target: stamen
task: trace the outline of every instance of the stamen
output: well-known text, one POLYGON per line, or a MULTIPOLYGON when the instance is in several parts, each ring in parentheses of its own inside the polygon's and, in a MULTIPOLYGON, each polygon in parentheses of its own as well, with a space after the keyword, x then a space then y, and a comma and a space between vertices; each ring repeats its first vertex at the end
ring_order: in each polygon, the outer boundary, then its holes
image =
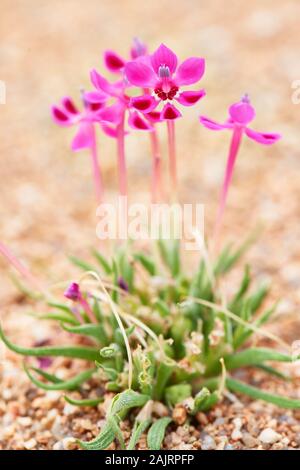
POLYGON ((169 67, 165 65, 161 65, 158 70, 158 74, 160 78, 167 78, 171 76, 169 67))
POLYGON ((248 93, 246 93, 242 96, 241 101, 244 103, 250 104, 250 99, 248 93))

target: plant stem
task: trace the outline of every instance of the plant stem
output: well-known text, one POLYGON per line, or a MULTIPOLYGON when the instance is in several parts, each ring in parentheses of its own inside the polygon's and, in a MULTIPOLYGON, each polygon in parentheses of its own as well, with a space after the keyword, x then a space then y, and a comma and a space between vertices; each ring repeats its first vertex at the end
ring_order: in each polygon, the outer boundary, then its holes
POLYGON ((125 136, 124 129, 125 115, 124 111, 121 121, 118 125, 117 130, 117 138, 118 158, 119 180, 119 191, 121 196, 127 196, 127 172, 125 154, 125 136))
POLYGON ((175 134, 175 124, 173 120, 167 120, 168 138, 169 161, 169 168, 170 180, 171 190, 170 192, 172 201, 176 201, 177 197, 177 172, 176 157, 175 134))
POLYGON ((5 246, 1 241, 0 244, 0 254, 2 254, 8 261, 21 275, 33 288, 40 292, 48 298, 49 298, 49 294, 47 292, 41 284, 31 273, 26 266, 17 259, 12 253, 9 248, 5 246))
POLYGON ((232 179, 234 167, 241 141, 243 130, 241 127, 235 127, 232 137, 227 161, 225 174, 220 200, 217 216, 214 229, 213 240, 213 245, 216 246, 218 245, 219 236, 224 214, 228 193, 229 187, 232 179))
POLYGON ((95 191, 97 203, 100 204, 103 202, 103 194, 104 196, 102 177, 101 171, 98 159, 98 155, 96 139, 95 130, 93 126, 92 134, 92 138, 91 155, 94 180, 95 191))
POLYGON ((161 172, 161 158, 158 138, 157 131, 154 127, 154 130, 150 134, 151 145, 152 153, 152 181, 151 188, 152 198, 152 202, 155 203, 159 200, 163 199, 162 177, 161 172))

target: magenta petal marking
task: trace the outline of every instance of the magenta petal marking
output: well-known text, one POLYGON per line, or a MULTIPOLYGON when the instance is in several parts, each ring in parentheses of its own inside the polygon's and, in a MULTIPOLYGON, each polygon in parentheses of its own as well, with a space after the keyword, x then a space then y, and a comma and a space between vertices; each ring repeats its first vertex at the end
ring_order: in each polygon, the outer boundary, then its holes
POLYGON ((214 240, 217 241, 222 222, 227 199, 228 192, 230 184, 232 179, 234 167, 236 159, 240 145, 243 132, 243 128, 239 127, 235 127, 232 136, 229 153, 227 161, 225 175, 222 189, 220 202, 215 226, 214 235, 214 240))
POLYGON ((153 87, 157 80, 157 78, 153 70, 147 65, 143 62, 139 60, 136 61, 128 62, 125 67, 125 74, 129 82, 134 85, 142 87, 153 87))
POLYGON ((174 106, 169 103, 167 103, 164 107, 161 112, 161 119, 164 120, 174 120, 181 117, 182 116, 178 109, 174 106))
POLYGON ((281 139, 281 135, 276 133, 261 133, 253 130, 249 128, 246 128, 245 131, 246 135, 253 140, 261 144, 267 145, 271 145, 275 143, 280 139, 281 139))
POLYGON ((112 126, 105 123, 101 123, 101 127, 103 132, 108 136, 112 138, 116 138, 117 136, 117 131, 116 126, 112 126))
POLYGON ((71 98, 67 97, 66 97, 62 99, 62 103, 66 111, 71 114, 75 114, 75 115, 79 113, 78 109, 76 107, 71 98))
POLYGON ((145 114, 145 117, 151 121, 151 122, 156 123, 160 122, 162 121, 161 116, 161 112, 157 111, 152 111, 145 114))
POLYGON ((239 102, 234 104, 230 106, 229 110, 229 114, 232 119, 237 123, 241 124, 242 125, 246 125, 254 119, 255 115, 255 110, 248 102, 242 101, 239 102))
POLYGON ((150 112, 155 109, 159 102, 149 95, 142 95, 144 96, 134 97, 130 100, 130 106, 141 112, 146 113, 150 112))
POLYGON ((159 68, 162 66, 167 66, 172 74, 174 73, 177 67, 177 57, 175 53, 173 51, 163 44, 161 44, 157 50, 152 54, 151 59, 152 66, 157 75, 158 74, 159 68))
POLYGON ((135 112, 131 112, 129 116, 128 123, 131 128, 139 130, 144 130, 149 131, 153 130, 153 127, 144 119, 141 116, 137 111, 133 111, 135 112))
POLYGON ((55 106, 54 105, 51 109, 51 111, 54 121, 58 124, 63 126, 67 126, 72 124, 72 122, 68 114, 59 108, 55 106))
POLYGON ((185 106, 191 106, 195 104, 202 98, 206 95, 205 90, 200 90, 198 91, 187 91, 180 93, 179 97, 175 99, 179 102, 179 103, 185 106))
POLYGON ((193 57, 186 60, 179 66, 175 77, 175 81, 177 85, 189 85, 198 82, 202 77, 204 73, 205 69, 205 59, 193 57))
POLYGON ((209 118, 204 116, 200 116, 199 119, 201 124, 202 124, 207 128, 211 130, 219 131, 220 130, 228 129, 233 127, 233 124, 228 122, 224 124, 219 123, 209 118))
POLYGON ((104 52, 104 61, 107 68, 110 72, 117 73, 121 71, 124 67, 125 65, 125 61, 118 54, 111 50, 109 50, 104 52))

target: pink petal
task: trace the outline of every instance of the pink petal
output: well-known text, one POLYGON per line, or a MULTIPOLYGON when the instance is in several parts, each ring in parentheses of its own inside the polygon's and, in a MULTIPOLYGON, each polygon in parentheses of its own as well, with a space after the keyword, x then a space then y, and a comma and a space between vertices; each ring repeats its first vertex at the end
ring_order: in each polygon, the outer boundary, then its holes
POLYGON ((175 80, 178 85, 189 85, 198 82, 202 77, 204 73, 205 69, 205 59, 201 58, 192 57, 184 61, 178 68, 176 75, 175 80))
POLYGON ((118 82, 114 84, 110 84, 105 78, 94 69, 90 72, 90 76, 92 84, 94 85, 96 89, 101 91, 109 95, 114 96, 118 96, 119 94, 120 87, 118 82))
POLYGON ((155 74, 151 68, 141 61, 137 59, 137 61, 128 62, 125 66, 125 74, 129 82, 134 85, 144 87, 151 87, 155 85, 157 78, 155 74))
POLYGON ((116 126, 112 126, 105 123, 101 123, 101 127, 103 132, 108 136, 112 138, 117 138, 118 132, 117 133, 117 128, 116 126))
POLYGON ((55 122, 60 125, 63 126, 68 126, 72 124, 72 121, 68 114, 64 111, 63 111, 59 108, 55 106, 54 105, 51 109, 52 116, 55 122))
POLYGON ((229 114, 232 119, 236 122, 240 124, 245 125, 252 121, 254 119, 255 115, 255 110, 249 103, 241 101, 240 102, 233 104, 229 109, 229 114))
POLYGON ((211 119, 204 116, 200 116, 199 119, 201 123, 202 124, 207 128, 211 130, 216 130, 216 131, 220 130, 229 129, 233 127, 233 124, 229 123, 222 124, 215 121, 211 119))
POLYGON ((150 112, 155 109, 159 102, 153 97, 149 95, 142 95, 144 96, 135 97, 131 98, 130 102, 130 106, 141 112, 146 113, 150 112))
POLYGON ((276 133, 261 133, 253 130, 249 128, 246 128, 245 131, 246 135, 253 140, 261 144, 268 145, 269 145, 276 143, 280 138, 281 140, 281 135, 276 133))
POLYGON ((125 62, 118 54, 111 50, 107 50, 104 54, 104 62, 107 68, 110 72, 117 73, 121 71, 124 67, 125 66, 125 62))
POLYGON ((71 98, 67 97, 64 97, 62 100, 62 102, 63 106, 68 113, 73 114, 78 114, 79 112, 75 105, 74 104, 71 98))
POLYGON ((140 130, 144 130, 149 131, 153 129, 151 125, 144 119, 142 117, 138 112, 134 111, 135 112, 130 113, 128 121, 129 126, 134 129, 140 130))
POLYGON ((177 57, 172 50, 167 47, 163 44, 161 44, 157 50, 152 54, 151 59, 152 66, 156 73, 157 75, 159 70, 160 66, 167 66, 172 74, 175 72, 177 65, 177 57))
POLYGON ((76 134, 72 142, 71 147, 73 151, 77 151, 82 149, 91 148, 93 144, 93 129, 92 124, 86 122, 82 122, 79 126, 78 132, 76 134))
POLYGON ((119 103, 116 103, 116 104, 106 107, 99 112, 98 114, 101 119, 101 120, 105 121, 109 123, 118 124, 121 120, 124 109, 123 105, 119 103))
POLYGON ((92 104, 96 103, 96 104, 100 103, 104 103, 108 98, 108 96, 106 93, 97 90, 97 91, 84 92, 84 98, 88 103, 92 103, 92 104))
POLYGON ((145 113, 145 117, 149 120, 154 123, 161 122, 161 112, 157 111, 152 111, 146 114, 145 113))
POLYGON ((164 107, 161 112, 161 120, 173 120, 178 118, 182 116, 178 109, 177 108, 169 103, 167 103, 164 107))
POLYGON ((175 99, 179 102, 179 103, 185 106, 191 106, 195 104, 202 98, 206 95, 206 94, 205 90, 201 90, 197 91, 187 91, 180 93, 179 97, 175 99))

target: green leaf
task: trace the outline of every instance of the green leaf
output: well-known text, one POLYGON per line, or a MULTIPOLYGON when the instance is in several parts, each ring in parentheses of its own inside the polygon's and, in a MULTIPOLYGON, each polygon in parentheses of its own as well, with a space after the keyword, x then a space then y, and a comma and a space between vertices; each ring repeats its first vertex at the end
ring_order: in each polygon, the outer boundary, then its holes
POLYGON ((203 387, 197 394, 194 399, 194 406, 192 411, 191 414, 196 414, 197 412, 202 410, 202 407, 206 400, 211 394, 207 387, 203 387))
POLYGON ((180 247, 179 240, 174 240, 170 239, 166 240, 162 239, 158 239, 158 246, 161 257, 163 261, 166 266, 170 271, 173 277, 175 278, 179 275, 180 271, 180 247))
POLYGON ((147 395, 140 394, 132 390, 129 389, 115 396, 112 402, 111 407, 110 414, 115 415, 122 411, 135 407, 142 407, 145 403, 149 401, 150 397, 147 395))
POLYGON ((61 310, 69 314, 70 314, 71 317, 75 317, 74 316, 70 308, 64 304, 50 301, 46 303, 51 307, 58 308, 56 309, 61 310))
POLYGON ((255 387, 246 384, 242 382, 235 379, 227 378, 226 381, 226 385, 229 390, 233 392, 241 393, 247 395, 252 398, 256 399, 260 399, 265 401, 276 405, 282 408, 293 409, 300 409, 300 400, 277 395, 265 392, 255 387))
POLYGON ((97 398, 93 399, 74 399, 70 397, 66 396, 64 396, 64 399, 69 403, 76 406, 89 406, 93 407, 104 401, 104 398, 102 397, 97 398))
POLYGON ((24 369, 26 373, 29 378, 36 386, 45 390, 73 390, 79 387, 83 383, 90 379, 96 369, 90 369, 81 373, 70 379, 66 381, 62 381, 50 384, 46 384, 43 382, 37 379, 31 374, 30 370, 33 370, 45 378, 45 373, 41 369, 35 368, 28 368, 24 363, 24 369))
POLYGON ((115 437, 116 433, 114 427, 113 427, 111 422, 106 422, 106 423, 101 431, 96 438, 89 442, 85 442, 80 440, 78 442, 80 446, 84 449, 89 450, 103 450, 107 448, 113 441, 115 437))
POLYGON ((287 354, 281 353, 277 351, 271 349, 265 348, 251 348, 238 352, 237 352, 224 358, 226 367, 227 370, 234 369, 240 367, 260 364, 267 361, 292 362, 292 358, 287 354))
POLYGON ((150 450, 160 450, 165 434, 167 426, 171 423, 172 419, 169 417, 163 417, 154 422, 150 429, 148 433, 147 439, 147 443, 150 450))
POLYGON ((96 267, 93 265, 88 263, 83 260, 73 256, 69 256, 68 258, 71 262, 73 264, 81 269, 85 271, 98 271, 96 267))
POLYGON ((263 364, 257 364, 253 366, 264 371, 269 374, 280 378, 287 381, 289 381, 292 379, 287 375, 270 366, 263 364))
POLYGON ((129 443, 127 447, 127 450, 134 450, 137 443, 143 433, 149 426, 152 420, 148 419, 141 422, 135 421, 134 428, 133 428, 131 437, 129 443))
POLYGON ((84 324, 73 327, 69 327, 63 324, 61 324, 62 328, 66 331, 67 331, 71 333, 83 335, 92 337, 96 339, 101 343, 105 343, 107 338, 102 325, 96 324, 84 324))
POLYGON ((156 272, 156 267, 154 262, 151 258, 147 256, 143 253, 135 253, 133 256, 135 260, 139 261, 140 263, 144 268, 151 276, 155 276, 156 272))
POLYGON ((62 347, 51 346, 28 348, 16 345, 10 342, 4 333, 0 326, 0 337, 7 347, 13 351, 17 353, 22 355, 29 356, 42 357, 49 356, 60 357, 58 356, 75 358, 93 361, 101 359, 100 357, 98 349, 85 347, 69 346, 60 346, 62 347))
POLYGON ((178 403, 180 403, 187 398, 191 397, 192 392, 192 388, 190 384, 177 384, 167 387, 165 390, 165 397, 166 401, 170 406, 174 406, 178 403))
POLYGON ((162 362, 158 365, 157 369, 156 378, 153 393, 154 399, 158 401, 162 399, 166 386, 174 370, 174 367, 168 364, 162 362))
POLYGON ((62 313, 50 313, 46 314, 36 315, 37 318, 43 320, 53 320, 61 322, 66 323, 73 325, 78 325, 80 324, 78 320, 75 319, 75 317, 71 318, 72 317, 62 313))
POLYGON ((112 273, 112 269, 109 263, 102 254, 98 251, 94 249, 92 249, 92 253, 100 265, 103 269, 106 274, 110 274, 112 273))

